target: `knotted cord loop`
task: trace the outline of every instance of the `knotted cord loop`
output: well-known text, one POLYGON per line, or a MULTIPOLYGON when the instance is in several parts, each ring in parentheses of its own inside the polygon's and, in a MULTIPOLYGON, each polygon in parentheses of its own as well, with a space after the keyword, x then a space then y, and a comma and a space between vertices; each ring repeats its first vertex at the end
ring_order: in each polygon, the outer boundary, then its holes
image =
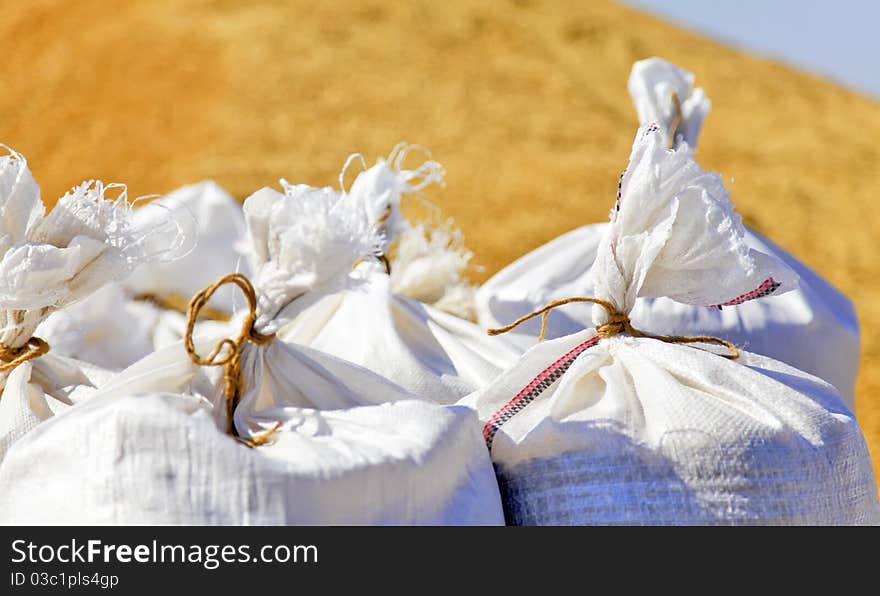
POLYGON ((187 311, 187 323, 184 338, 185 347, 188 355, 195 364, 203 366, 224 366, 224 394, 226 402, 227 433, 247 445, 252 447, 266 443, 270 435, 281 426, 277 425, 262 435, 250 439, 244 438, 239 435, 234 422, 234 412, 241 398, 242 386, 240 363, 243 345, 248 341, 258 345, 266 344, 272 341, 276 335, 265 335, 258 332, 254 327, 256 321, 257 298, 255 289, 247 277, 239 273, 232 273, 222 277, 195 295, 190 302, 187 311), (234 339, 225 338, 218 342, 206 357, 200 356, 196 351, 193 339, 194 329, 200 313, 216 291, 225 284, 233 284, 239 287, 247 300, 248 310, 238 334, 234 339))
POLYGON ((572 297, 568 298, 553 300, 543 307, 519 318, 509 325, 498 328, 489 329, 488 334, 493 336, 502 334, 537 316, 541 315, 541 328, 538 338, 539 343, 545 337, 549 313, 555 308, 576 302, 586 302, 596 304, 603 307, 609 315, 609 321, 596 327, 597 335, 601 338, 607 338, 618 334, 625 333, 631 336, 654 339, 668 343, 713 343, 723 346, 731 352, 722 356, 729 359, 735 359, 739 357, 739 350, 731 343, 720 338, 709 336, 669 336, 655 335, 643 332, 633 327, 627 315, 617 310, 610 302, 595 297, 572 297))

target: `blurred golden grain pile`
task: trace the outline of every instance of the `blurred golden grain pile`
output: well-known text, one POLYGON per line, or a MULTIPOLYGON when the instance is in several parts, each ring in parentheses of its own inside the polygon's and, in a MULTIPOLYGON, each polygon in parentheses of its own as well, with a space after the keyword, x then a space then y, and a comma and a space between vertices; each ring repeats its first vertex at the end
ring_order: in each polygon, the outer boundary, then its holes
POLYGON ((27 156, 48 200, 87 176, 127 182, 133 194, 161 193, 187 183, 211 177, 240 197, 283 176, 297 182, 332 185, 347 154, 358 150, 371 158, 387 153, 400 139, 427 145, 448 169, 447 188, 429 196, 460 224, 486 275, 568 229, 606 219, 637 123, 625 87, 632 61, 657 54, 694 71, 714 103, 697 152, 702 164, 731 180, 733 197, 748 222, 815 268, 855 300, 864 330, 857 410, 877 464, 880 460, 880 233, 880 104, 817 78, 730 49, 636 11, 605 2, 531 0, 415 2, 299 1, 253 3, 233 0, 163 0, 140 2, 36 0, 5 4, 0 15, 0 115, 0 139, 27 156))

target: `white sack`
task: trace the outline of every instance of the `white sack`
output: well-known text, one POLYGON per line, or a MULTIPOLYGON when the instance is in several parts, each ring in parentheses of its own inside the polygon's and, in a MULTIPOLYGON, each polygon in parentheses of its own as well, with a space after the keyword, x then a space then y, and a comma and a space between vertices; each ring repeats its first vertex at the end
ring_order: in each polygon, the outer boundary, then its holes
MULTIPOLYGON (((379 158, 373 166, 368 167, 360 154, 351 155, 340 173, 340 184, 344 191, 344 178, 349 165, 359 160, 365 170, 357 176, 346 195, 349 202, 363 206, 369 220, 377 223, 384 236, 383 250, 390 258, 391 280, 394 293, 410 297, 440 310, 471 321, 475 319, 474 298, 475 287, 468 280, 465 273, 474 254, 465 248, 461 231, 454 228, 452 220, 440 221, 438 209, 420 197, 421 191, 432 184, 444 185, 445 170, 442 165, 432 159, 429 150, 419 146, 400 143, 392 151, 387 159, 379 158), (435 211, 429 219, 413 224, 408 221, 401 210, 402 200, 407 197, 415 197, 435 211), (413 169, 406 169, 407 158, 414 154, 424 155, 426 160, 413 169)), ((296 188, 283 181, 286 187, 295 192, 296 188)))
MULTIPOLYGON (((237 201, 215 182, 208 180, 180 188, 153 202, 146 208, 136 211, 136 218, 145 226, 163 217, 163 209, 175 215, 183 211, 194 220, 193 239, 185 256, 161 262, 146 263, 137 268, 125 282, 126 288, 135 294, 150 294, 160 297, 175 295, 188 299, 207 285, 232 270, 248 274, 247 265, 241 254, 241 247, 245 240, 246 229, 241 206, 237 201)), ((213 306, 229 313, 233 311, 236 296, 232 289, 215 294, 213 306)))
MULTIPOLYGON (((356 282, 350 275, 354 262, 377 254, 382 238, 361 211, 350 209, 322 190, 287 195, 265 188, 251 195, 244 203, 247 232, 246 250, 252 271, 251 282, 256 293, 256 319, 253 330, 264 336, 272 336, 312 301, 356 282)), ((245 342, 241 351, 242 396, 235 413, 235 425, 240 437, 254 437, 287 416, 285 408, 337 409, 412 398, 409 394, 396 385, 362 368, 312 349, 274 339, 264 344, 245 342)), ((121 372, 106 384, 103 391, 118 394, 166 392, 191 392, 212 394, 219 425, 226 425, 224 384, 216 379, 220 372, 191 363, 181 341, 155 352, 121 372), (204 375, 215 381, 214 388, 205 390, 204 375)), ((196 329, 194 342, 199 354, 206 355, 223 338, 236 336, 246 313, 241 312, 221 329, 196 329)))
MULTIPOLYGON (((8 467, 0 466, 0 478, 21 475, 18 467, 41 470, 6 493, 7 512, 0 515, 8 524, 44 520, 25 496, 31 486, 44 485, 49 491, 42 503, 60 512, 54 520, 69 523, 303 523, 496 524, 504 522, 496 480, 473 412, 425 403, 390 381, 356 365, 305 346, 289 344, 276 338, 265 344, 245 343, 241 353, 241 398, 233 414, 237 436, 254 440, 275 429, 267 444, 251 450, 222 435, 227 423, 225 390, 218 371, 193 365, 181 342, 156 351, 107 382, 88 410, 79 405, 55 426, 16 453, 8 467), (71 454, 56 469, 33 465, 48 460, 56 450, 71 454), (93 438, 68 445, 85 428, 93 438), (202 405, 182 394, 210 396, 202 405), (64 491, 48 488, 57 481, 64 491), (83 502, 107 506, 82 507, 83 502)), ((337 197, 320 189, 283 195, 265 188, 248 198, 244 205, 257 306, 254 331, 267 336, 275 332, 306 304, 326 293, 357 284, 350 274, 354 262, 377 255, 382 239, 363 212, 340 203, 337 197)), ((196 351, 204 356, 222 337, 202 335, 194 340, 196 351)))
MULTIPOLYGON (((433 184, 444 184, 443 179, 445 171, 442 165, 431 158, 430 152, 421 146, 399 143, 394 148, 387 159, 379 158, 373 166, 368 167, 362 155, 354 154, 349 157, 340 174, 340 186, 350 202, 359 205, 363 209, 368 221, 379 223, 384 237, 383 249, 387 249, 388 245, 408 229, 410 225, 401 211, 401 202, 405 196, 417 194, 423 189, 433 184), (364 168, 363 172, 359 173, 348 191, 345 191, 344 178, 347 168, 356 160, 360 161, 364 168), (413 169, 407 169, 405 165, 407 158, 414 152, 425 155, 425 161, 413 169)), ((294 191, 298 187, 282 182, 286 189, 294 191)), ((302 184, 300 188, 309 188, 302 184)))
MULTIPOLYGON (((876 486, 865 442, 854 418, 830 385, 777 361, 744 352, 736 362, 696 347, 621 335, 599 340, 596 328, 609 322, 607 310, 594 304, 588 329, 531 347, 516 366, 489 387, 464 401, 478 410, 497 470, 508 524, 850 524, 879 523, 876 486)), ((698 168, 686 144, 674 151, 666 150, 662 131, 652 124, 639 132, 610 222, 596 249, 592 287, 580 292, 608 301, 621 313, 630 313, 640 297, 666 297, 689 305, 721 304, 767 284, 778 293, 794 287, 796 276, 781 260, 748 247, 742 225, 719 178, 698 168)), ((642 320, 635 327, 656 334, 652 321, 642 320)))
POLYGON ((102 288, 87 298, 69 307, 51 314, 37 329, 37 335, 46 339, 51 344, 54 354, 61 354, 85 362, 93 363, 106 369, 118 371, 142 358, 154 350, 153 332, 158 326, 162 310, 149 303, 131 300, 131 295, 120 283, 113 283, 102 288))
POLYGON ((0 462, 13 444, 44 421, 69 408, 85 397, 89 388, 107 378, 99 369, 96 376, 90 375, 91 370, 76 361, 56 356, 50 353, 20 365, 4 375, 2 395, 0 399, 0 462))
MULTIPOLYGON (((50 314, 83 299, 106 284, 114 282, 129 274, 133 267, 155 256, 156 247, 175 239, 161 236, 163 231, 141 227, 133 220, 124 185, 113 184, 105 186, 99 181, 86 181, 65 194, 47 215, 37 186, 22 156, 9 149, 9 154, 0 158, 0 322, 0 343, 8 349, 33 349, 36 329, 50 314), (116 199, 105 198, 106 192, 118 194, 116 199)), ((69 360, 51 352, 0 374, 0 460, 13 443, 44 420, 76 403, 77 393, 106 377, 106 372, 97 367, 69 360)))
MULTIPOLYGON (((716 309, 696 308, 664 298, 638 300, 630 317, 636 327, 647 326, 661 334, 710 335, 720 337, 748 350, 780 360, 832 383, 840 392, 850 409, 854 409, 854 390, 859 354, 859 332, 855 309, 848 299, 817 274, 786 251, 748 228, 745 237, 748 247, 782 260, 800 276, 800 288, 784 295, 771 295, 764 299, 716 309)), ((592 295, 594 291, 590 270, 607 223, 584 226, 561 236, 515 261, 490 279, 477 291, 476 300, 477 320, 485 327, 497 327, 539 307, 556 298, 573 295, 592 295)), ((659 58, 652 58, 634 63, 628 87, 642 127, 654 121, 667 137, 675 136, 677 144, 685 143, 695 148, 702 122, 709 110, 710 102, 701 89, 693 89, 694 75, 659 58), (680 120, 672 96, 674 91, 680 103, 680 120), (670 133, 669 129, 676 120, 680 125, 670 133)), ((547 338, 569 335, 590 325, 592 307, 576 304, 550 316, 547 338)), ((519 328, 511 337, 511 342, 524 349, 532 345, 538 328, 535 321, 519 328)))
MULTIPOLYGON (((245 344, 242 354, 243 397, 235 412, 235 427, 243 437, 255 437, 278 421, 285 424, 301 415, 301 408, 338 409, 417 398, 431 399, 427 393, 414 392, 351 362, 292 341, 281 332, 297 320, 314 320, 313 311, 338 296, 371 296, 373 278, 359 274, 365 271, 377 271, 381 267, 375 258, 382 252, 384 239, 367 211, 353 208, 349 196, 340 196, 330 189, 288 186, 284 194, 263 188, 243 203, 249 241, 247 249, 257 296, 255 331, 263 335, 278 334, 276 339, 265 345, 245 344), (351 268, 361 262, 355 274, 351 268)), ((457 486, 434 485, 439 494, 467 509, 481 512, 496 511, 498 518, 480 512, 482 523, 497 523, 500 519, 500 503, 496 489, 472 473, 472 479, 462 491, 469 505, 456 496, 457 486)), ((336 338, 339 345, 365 344, 374 340, 373 335, 358 335, 371 327, 363 322, 383 315, 380 308, 360 302, 365 309, 357 314, 358 325, 345 330, 336 338)), ((456 454, 449 463, 470 470, 481 466, 492 476, 488 457, 473 444, 456 454)), ((411 325, 420 321, 418 305, 410 307, 415 314, 403 320, 411 325)), ((373 353, 384 353, 386 362, 395 356, 385 346, 376 346, 373 353)), ((389 304, 388 276, 383 273, 385 304, 389 304)), ((458 322, 453 316, 437 313, 436 320, 449 319, 458 322)), ((460 339, 453 347, 463 351, 468 347, 460 339)), ((215 397, 215 411, 222 411, 215 397)), ((440 331, 435 336, 446 339, 440 331)), ((461 424, 474 424, 463 419, 461 424)))
MULTIPOLYGON (((183 308, 194 294, 225 273, 246 269, 239 251, 245 235, 244 219, 240 205, 212 180, 181 188, 134 211, 136 226, 145 229, 176 226, 179 240, 176 245, 165 247, 164 258, 152 260, 141 265, 126 279, 52 315, 39 329, 38 335, 51 343, 55 353, 92 363, 107 369, 119 371, 156 349, 178 341, 184 334, 186 318, 177 308, 183 308), (167 308, 172 302, 175 308, 167 308)), ((233 313, 235 294, 230 288, 224 288, 218 292, 212 306, 223 313, 233 313)), ((221 332, 225 325, 218 321, 202 321, 198 326, 221 332)))
POLYGON ((463 407, 443 407, 412 401, 336 411, 299 410, 272 445, 249 449, 217 430, 207 404, 194 397, 168 394, 97 398, 44 425, 15 447, 0 468, 0 524, 151 524, 224 525, 363 524, 503 524, 496 482, 473 412, 463 407))
MULTIPOLYGON (((476 325, 411 298, 393 293, 395 263, 390 280, 383 267, 374 260, 360 265, 348 278, 354 283, 323 296, 305 295, 296 301, 298 310, 289 323, 279 327, 281 338, 288 342, 310 346, 368 368, 418 395, 439 403, 452 403, 490 381, 516 360, 518 352, 502 338, 490 338, 476 325)), ((303 196, 320 195, 354 212, 364 212, 368 222, 377 222, 382 236, 373 254, 383 254, 392 238, 408 225, 399 213, 400 197, 415 190, 442 170, 433 162, 427 162, 415 170, 402 170, 399 159, 380 162, 358 176, 349 192, 338 196, 334 189, 285 184, 285 199, 295 204, 303 196), (377 217, 386 211, 390 214, 385 221, 377 221, 377 217)), ((461 282, 462 255, 452 257, 451 263, 443 263, 451 256, 439 250, 413 248, 408 241, 402 247, 415 253, 431 253, 421 262, 408 252, 397 278, 398 282, 414 291, 429 291, 439 301, 444 298, 455 303, 455 292, 446 290, 461 282), (444 269, 456 270, 443 276, 450 284, 426 290, 425 278, 444 269)), ((273 202, 273 191, 266 189, 265 202, 250 201, 245 214, 252 219, 269 220, 268 215, 256 212, 273 202)), ((260 234, 261 226, 250 221, 250 231, 260 234)), ((447 248, 456 241, 450 236, 445 243, 447 248)), ((266 243, 257 236, 255 246, 266 243)), ((415 233, 425 233, 417 225, 415 233)))

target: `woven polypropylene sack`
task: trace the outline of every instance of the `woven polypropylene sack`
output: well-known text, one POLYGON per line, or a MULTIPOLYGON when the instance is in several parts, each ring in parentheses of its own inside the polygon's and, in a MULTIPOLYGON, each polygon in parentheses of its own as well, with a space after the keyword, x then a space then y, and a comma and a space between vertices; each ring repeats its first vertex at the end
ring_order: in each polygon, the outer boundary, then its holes
MULTIPOLYGON (((788 293, 715 309, 695 308, 663 298, 638 300, 630 316, 637 326, 646 325, 658 333, 720 336, 750 351, 770 356, 825 379, 836 386, 852 410, 854 403, 854 387, 859 355, 859 330, 855 311, 850 301, 817 274, 790 254, 752 230, 747 230, 745 238, 748 247, 775 256, 794 270, 800 278, 800 288, 788 293)), ((582 227, 561 236, 514 262, 483 285, 476 297, 478 319, 483 326, 494 327, 527 313, 555 298, 593 292, 590 268, 608 224, 596 224, 582 227)), ((694 87, 694 74, 660 58, 654 57, 634 63, 628 84, 628 89, 642 126, 653 123, 671 146, 687 145, 695 149, 703 121, 709 113, 710 103, 702 89, 694 87)), ((575 332, 591 324, 590 308, 573 304, 563 312, 555 313, 549 321, 547 337, 558 337, 575 332)), ((521 328, 510 340, 524 348, 532 345, 537 328, 533 324, 521 328)))
POLYGON ((688 343, 679 329, 675 337, 657 338, 651 321, 630 319, 639 298, 667 298, 686 305, 709 307, 784 293, 797 287, 797 275, 781 260, 747 245, 745 231, 719 178, 700 169, 686 143, 668 150, 660 127, 649 125, 639 131, 608 227, 598 243, 591 275, 591 321, 585 330, 533 346, 514 367, 486 388, 462 401, 478 410, 497 471, 508 522, 554 524, 869 524, 879 522, 876 486, 867 449, 856 420, 831 384, 777 361, 735 349, 714 337, 688 343))
MULTIPOLYGON (((50 505, 58 496, 47 495, 41 503, 58 511, 53 520, 69 523, 365 523, 494 524, 503 521, 496 480, 473 413, 466 409, 432 404, 367 369, 306 346, 286 342, 275 336, 309 301, 358 282, 351 278, 352 264, 374 255, 380 239, 364 213, 339 203, 336 196, 320 189, 283 195, 263 189, 245 201, 253 282, 240 275, 227 276, 248 296, 249 309, 238 314, 224 335, 200 331, 153 353, 108 380, 88 402, 94 406, 74 408, 44 433, 22 447, 0 474, 17 475, 60 450, 72 455, 59 463, 59 470, 80 470, 83 480, 72 485, 58 469, 33 474, 21 487, 57 479, 68 487, 62 497, 78 504, 92 501, 112 504, 85 512, 81 508, 50 505), (231 345, 236 352, 235 401, 231 401, 228 378, 202 359, 215 347, 230 350, 230 337, 245 323, 250 337, 263 339, 231 345), (68 445, 85 428, 91 438, 68 445), (132 447, 143 444, 155 445, 154 449, 132 447), (250 450, 237 440, 257 446, 250 450)), ((7 494, 7 522, 33 522, 38 514, 25 489, 7 494)))
POLYGON ((412 401, 335 411, 300 410, 296 423, 278 435, 270 445, 249 449, 217 429, 208 405, 196 398, 169 394, 148 394, 136 396, 96 398, 47 423, 19 443, 0 467, 0 482, 5 488, 0 498, 0 524, 157 524, 210 525, 391 524, 470 525, 503 523, 496 482, 472 411, 412 401))

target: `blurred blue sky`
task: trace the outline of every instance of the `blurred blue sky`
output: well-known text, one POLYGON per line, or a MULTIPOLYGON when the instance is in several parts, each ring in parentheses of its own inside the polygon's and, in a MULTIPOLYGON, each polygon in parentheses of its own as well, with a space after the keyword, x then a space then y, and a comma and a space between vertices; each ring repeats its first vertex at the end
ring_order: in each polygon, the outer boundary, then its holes
POLYGON ((625 4, 641 9, 730 45, 782 61, 825 77, 880 98, 880 0, 624 0, 625 4))

